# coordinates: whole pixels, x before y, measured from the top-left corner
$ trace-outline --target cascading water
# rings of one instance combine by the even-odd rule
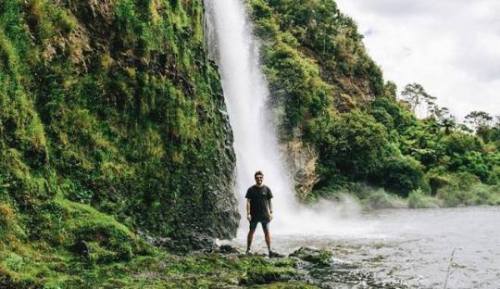
[[[272,234],[344,234],[357,230],[355,226],[342,222],[342,230],[334,217],[336,211],[330,204],[314,210],[305,208],[296,203],[292,179],[287,170],[280,151],[272,113],[268,107],[269,92],[265,78],[260,70],[259,55],[259,47],[252,34],[252,28],[242,0],[205,0],[208,35],[211,53],[216,59],[219,66],[222,79],[222,84],[230,121],[234,135],[234,148],[236,152],[236,181],[235,192],[240,204],[240,211],[245,217],[244,208],[245,202],[244,198],[247,188],[254,183],[253,176],[255,171],[262,170],[265,176],[264,183],[270,187],[274,194],[273,205],[275,218],[272,223]],[[240,226],[239,236],[243,235],[241,228],[246,231],[246,226]],[[247,222],[244,217],[241,222]]]

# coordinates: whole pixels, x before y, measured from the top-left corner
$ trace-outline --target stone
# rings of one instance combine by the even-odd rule
[[[333,256],[332,252],[326,250],[322,250],[310,247],[302,247],[290,254],[291,257],[295,257],[308,262],[312,263],[313,265],[324,266],[330,266],[332,263],[332,256]]]

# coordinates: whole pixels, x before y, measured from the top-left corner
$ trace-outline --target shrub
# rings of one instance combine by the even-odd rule
[[[401,196],[407,197],[410,192],[417,189],[427,189],[428,187],[424,180],[424,175],[421,164],[411,157],[405,156],[401,157],[392,157],[385,160],[384,161],[382,169],[376,174],[385,188]]]
[[[438,208],[439,206],[438,200],[429,196],[422,192],[422,190],[418,189],[416,190],[411,191],[408,197],[408,206],[411,208]]]
[[[379,189],[375,190],[371,189],[367,194],[367,196],[363,202],[365,206],[370,209],[378,209],[399,208],[404,207],[403,200],[398,197],[392,194],[387,193],[384,189]]]
[[[325,128],[317,134],[316,145],[319,153],[321,169],[325,173],[327,177],[338,173],[343,175],[352,180],[358,180],[362,181],[366,180],[368,176],[375,173],[382,165],[382,161],[388,147],[387,133],[384,127],[375,121],[371,116],[364,114],[359,111],[353,111],[353,112],[341,114],[333,120],[329,127]]]

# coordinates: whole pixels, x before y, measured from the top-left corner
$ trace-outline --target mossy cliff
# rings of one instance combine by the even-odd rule
[[[131,0],[93,1],[4,0],[0,4],[0,272],[16,270],[4,261],[17,255],[25,263],[40,261],[44,253],[71,250],[100,262],[128,259],[145,248],[136,233],[156,237],[186,239],[200,235],[223,238],[234,236],[239,218],[232,190],[234,158],[231,129],[228,121],[217,68],[208,58],[204,42],[203,1]]]

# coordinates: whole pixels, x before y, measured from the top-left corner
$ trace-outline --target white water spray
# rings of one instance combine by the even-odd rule
[[[239,200],[241,216],[246,216],[244,209],[245,201],[244,197],[248,187],[254,184],[253,176],[255,171],[262,170],[264,174],[264,183],[270,187],[274,195],[273,201],[274,219],[271,224],[273,234],[289,235],[294,234],[315,234],[336,235],[355,234],[362,229],[350,222],[343,221],[339,223],[337,219],[339,209],[331,204],[318,206],[314,209],[302,207],[296,202],[292,179],[286,167],[282,153],[279,148],[274,119],[268,105],[269,93],[266,81],[260,69],[259,56],[259,48],[252,34],[252,28],[245,10],[242,0],[205,0],[207,23],[211,52],[215,57],[220,68],[222,83],[230,121],[234,135],[234,148],[236,152],[236,182],[235,193]],[[247,230],[247,221],[243,217],[238,234],[240,238]]]

